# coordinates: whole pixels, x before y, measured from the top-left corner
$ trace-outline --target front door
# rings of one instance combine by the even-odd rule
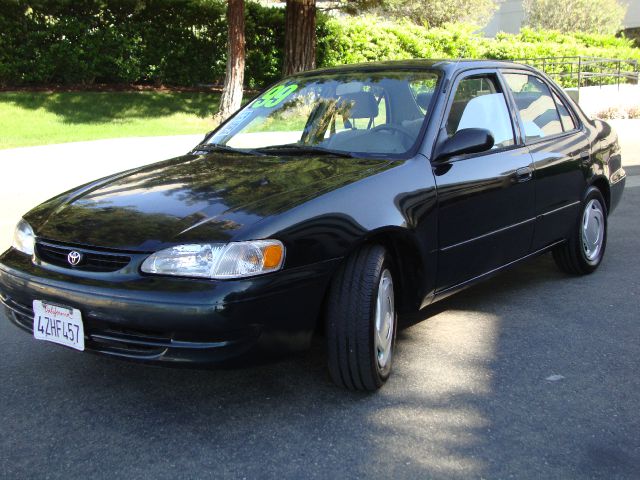
[[[464,128],[484,128],[490,130],[495,140],[494,147],[488,152],[453,157],[433,167],[437,186],[439,211],[439,240],[437,290],[443,290],[486,273],[527,255],[530,251],[534,231],[535,205],[532,158],[528,150],[522,143],[514,128],[514,116],[508,107],[502,84],[495,72],[468,74],[456,81],[438,141],[442,141]]]

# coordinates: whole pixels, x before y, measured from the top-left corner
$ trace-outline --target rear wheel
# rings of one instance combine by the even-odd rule
[[[397,321],[393,275],[393,267],[385,249],[378,245],[369,245],[362,248],[349,257],[336,276],[330,289],[326,314],[329,371],[332,379],[337,385],[353,390],[375,391],[389,378],[393,358]]]
[[[553,250],[553,256],[558,266],[567,273],[582,275],[591,273],[596,270],[603,258],[606,246],[607,234],[607,214],[606,205],[600,190],[595,187],[590,187],[586,192],[576,226],[567,242]]]

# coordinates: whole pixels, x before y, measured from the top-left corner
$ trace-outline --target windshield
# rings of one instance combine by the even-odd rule
[[[382,72],[349,72],[288,78],[259,96],[232,118],[208,139],[208,143],[255,151],[280,149],[284,152],[300,150],[358,154],[405,154],[415,145],[439,79],[439,73],[435,71],[386,71]]]

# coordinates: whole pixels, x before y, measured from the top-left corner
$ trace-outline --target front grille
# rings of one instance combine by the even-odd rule
[[[72,247],[46,242],[38,241],[36,244],[36,254],[39,259],[47,263],[61,267],[84,271],[99,272],[114,272],[120,270],[128,265],[131,261],[131,257],[125,255]],[[68,260],[69,253],[73,251],[80,253],[82,257],[81,261],[75,266],[70,264]]]

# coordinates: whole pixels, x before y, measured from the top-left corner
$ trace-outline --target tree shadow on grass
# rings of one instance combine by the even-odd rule
[[[31,110],[43,109],[61,117],[65,123],[78,124],[111,122],[135,118],[146,118],[150,119],[164,117],[179,113],[204,118],[211,117],[218,110],[219,94],[200,92],[66,92],[50,93],[36,92],[32,93],[16,92],[0,93],[0,104],[9,104]]]

